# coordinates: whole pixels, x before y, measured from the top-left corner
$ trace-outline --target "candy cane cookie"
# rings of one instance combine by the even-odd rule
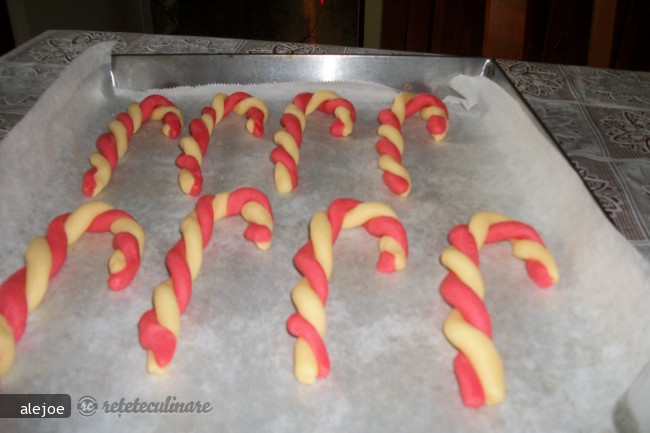
[[[241,188],[228,193],[222,193],[215,195],[205,195],[198,200],[195,210],[189,213],[180,224],[181,239],[171,248],[166,257],[166,264],[170,277],[156,287],[153,294],[153,308],[142,315],[138,326],[141,345],[147,350],[147,369],[150,374],[163,375],[174,355],[180,330],[180,318],[189,303],[192,291],[192,284],[200,270],[203,258],[203,250],[211,239],[214,223],[231,215],[239,214],[249,223],[244,235],[247,240],[254,242],[260,250],[267,250],[271,245],[273,225],[272,209],[266,195],[255,188]]]
[[[22,338],[27,322],[27,317],[41,302],[48,287],[48,283],[56,276],[67,258],[68,246],[77,241],[84,232],[110,232],[114,235],[113,242],[114,251],[109,262],[109,287],[114,290],[122,290],[131,282],[139,267],[144,244],[144,230],[130,215],[103,202],[96,201],[84,204],[71,213],[60,215],[50,222],[45,236],[33,238],[25,252],[25,266],[14,273],[0,285],[0,377],[7,373],[13,363],[16,343]]]
[[[183,122],[183,117],[181,112],[173,103],[163,96],[159,95],[150,95],[139,103],[133,103],[129,105],[126,112],[119,113],[114,120],[109,123],[108,128],[109,132],[101,134],[97,139],[96,146],[98,151],[92,154],[90,158],[91,167],[83,176],[82,188],[83,194],[87,197],[98,195],[106,187],[119,160],[123,157],[127,150],[129,140],[147,120],[163,120],[162,133],[166,136],[174,139],[179,137]]]
[[[316,378],[325,378],[330,372],[330,362],[327,350],[323,340],[326,329],[325,305],[328,297],[329,281],[333,266],[333,246],[342,228],[353,228],[362,226],[372,235],[379,238],[379,259],[377,263],[378,270],[382,272],[391,272],[403,269],[407,263],[408,249],[406,232],[394,211],[387,205],[376,202],[362,202],[352,199],[338,199],[333,201],[328,210],[315,213],[311,220],[309,228],[310,240],[294,255],[294,264],[303,277],[292,290],[291,299],[297,311],[287,319],[287,331],[297,339],[294,348],[294,373],[299,382],[307,384],[313,383]]]
[[[453,309],[444,321],[443,331],[447,339],[459,352],[454,361],[454,370],[459,383],[461,398],[466,406],[475,407],[500,403],[504,397],[505,389],[503,367],[501,359],[492,341],[491,319],[484,303],[484,285],[479,269],[479,249],[485,244],[507,240],[511,242],[513,254],[517,259],[524,260],[529,277],[540,287],[547,288],[558,281],[559,275],[557,264],[536,231],[528,225],[512,220],[508,217],[494,212],[479,212],[472,217],[469,223],[456,226],[449,233],[450,246],[441,254],[441,263],[450,271],[441,284],[440,291],[443,298]]]
[[[330,127],[330,135],[337,137],[345,137],[351,135],[356,115],[356,111],[351,103],[334,92],[329,90],[321,90],[315,93],[302,93],[297,95],[291,104],[287,106],[281,118],[282,129],[275,134],[274,139],[276,146],[271,153],[270,158],[274,164],[274,177],[276,188],[279,192],[286,193],[293,191],[298,186],[298,174],[299,152],[302,142],[303,134],[306,124],[306,117],[318,109],[327,114],[332,114],[336,117]]]
[[[448,128],[448,111],[446,105],[436,96],[429,94],[414,95],[409,93],[401,93],[396,96],[390,109],[382,109],[378,115],[379,127],[377,133],[381,138],[376,142],[376,149],[380,155],[378,165],[383,171],[383,181],[393,193],[405,197],[409,195],[411,187],[411,178],[409,173],[402,164],[402,158],[404,151],[404,139],[402,133],[402,126],[405,120],[419,111],[421,118],[425,120],[427,129],[436,143],[444,139]]]
[[[178,177],[179,184],[183,192],[192,196],[198,196],[202,190],[203,178],[201,167],[214,127],[232,112],[240,116],[247,115],[246,130],[256,137],[261,137],[264,132],[264,125],[268,118],[268,108],[263,101],[244,92],[235,92],[229,96],[222,93],[215,95],[209,107],[204,107],[201,111],[201,117],[193,120],[189,125],[190,135],[183,137],[180,141],[181,154],[176,158],[176,164],[180,169]]]

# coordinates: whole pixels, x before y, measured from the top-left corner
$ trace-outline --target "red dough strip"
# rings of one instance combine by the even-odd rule
[[[142,121],[145,122],[149,119],[154,109],[161,106],[172,106],[174,105],[170,100],[165,97],[161,95],[150,95],[141,101],[140,106],[142,113]]]
[[[293,136],[297,143],[298,147],[300,147],[302,142],[302,127],[299,119],[294,115],[289,113],[285,113],[281,118],[281,124],[284,129]]]
[[[492,330],[491,319],[484,302],[476,293],[460,281],[455,274],[449,273],[445,278],[441,284],[440,291],[441,295],[446,302],[458,309],[461,314],[466,321],[489,337],[492,337]]]
[[[304,92],[295,96],[293,100],[293,104],[297,106],[304,113],[306,110],[307,105],[313,95],[313,93],[309,92]]]
[[[161,325],[159,323],[156,315],[155,310],[151,309],[144,313],[138,324],[139,338],[141,345],[145,348],[151,350],[154,354],[156,363],[161,366],[165,366],[170,363],[175,352],[177,342],[173,333]]]
[[[270,155],[270,160],[276,165],[280,164],[287,168],[290,178],[292,189],[296,188],[298,184],[298,169],[296,161],[281,147],[277,147],[273,149]]]
[[[26,268],[22,267],[0,285],[0,315],[4,316],[7,322],[12,329],[14,341],[17,343],[21,339],[26,327],[28,313],[27,302],[25,294]]]
[[[116,119],[122,123],[125,126],[127,134],[127,139],[131,138],[134,132],[134,124],[133,120],[127,113],[121,112],[116,117]]]
[[[511,239],[527,239],[544,245],[543,241],[537,233],[531,226],[515,221],[508,221],[506,222],[498,223],[491,226],[485,242],[488,243],[498,242]],[[525,264],[528,275],[536,284],[542,288],[547,288],[553,285],[553,281],[546,268],[539,262],[532,260],[528,260]]]
[[[273,216],[270,203],[265,194],[255,188],[240,188],[229,193],[218,195],[205,195],[199,199],[195,208],[196,219],[201,236],[202,250],[207,246],[212,236],[215,222],[224,217],[235,215],[240,213],[245,216],[244,209],[250,203],[254,203],[259,206],[268,217],[267,226],[249,219],[245,235],[247,239],[256,243],[260,249],[267,248],[263,244],[270,243],[272,234],[272,220]],[[171,361],[175,352],[177,341],[175,334],[161,323],[160,317],[169,313],[159,310],[154,301],[154,308],[144,313],[138,325],[140,342],[143,347],[152,353],[157,366],[149,368],[151,373],[161,373],[160,369],[164,369]],[[185,312],[191,298],[193,278],[191,274],[185,235],[183,235],[177,243],[171,248],[166,257],[166,264],[178,309],[181,315]],[[221,206],[219,198],[223,198],[225,194],[225,208],[219,208],[222,214],[216,215],[215,206]]]
[[[420,94],[415,96],[406,103],[405,117],[407,118],[410,117],[424,108],[429,107],[436,107],[441,108],[444,112],[445,117],[449,118],[449,113],[446,105],[442,100],[435,96],[430,94]]]
[[[329,281],[324,271],[314,254],[313,246],[311,242],[308,242],[298,250],[294,257],[294,264],[299,272],[306,277],[311,287],[320,300],[325,305],[328,297],[329,287]]]
[[[247,93],[243,92],[235,92],[229,96],[225,101],[224,106],[224,117],[229,115],[233,110],[237,104],[243,100],[251,97],[251,95]]]
[[[171,278],[179,308],[182,315],[185,312],[191,296],[192,290],[192,280],[189,267],[185,259],[186,255],[185,243],[180,239],[167,254],[165,262]]]
[[[394,239],[400,246],[404,261],[408,255],[408,246],[406,232],[401,222],[394,217],[382,213],[386,212],[385,208],[377,207],[378,203],[363,203],[357,200],[344,198],[333,201],[326,212],[331,238],[331,243],[335,243],[342,228],[347,214],[353,211],[356,207],[361,205],[368,206],[370,216],[362,225],[370,234],[379,238],[388,237]],[[330,371],[330,359],[323,338],[312,322],[312,318],[303,316],[301,311],[310,311],[310,309],[302,310],[300,304],[300,298],[296,298],[291,294],[297,311],[287,319],[287,330],[294,337],[303,339],[307,343],[311,350],[317,366],[316,378],[326,377]],[[310,288],[320,300],[323,310],[327,302],[329,287],[327,274],[317,257],[313,240],[310,240],[300,248],[294,257],[294,263],[297,269],[306,279]],[[400,269],[403,264],[397,267],[395,255],[388,251],[380,251],[380,257],[377,266],[381,272],[392,272]],[[310,230],[319,230],[320,227],[313,228],[315,216]]]
[[[490,223],[484,239],[476,240],[468,225],[464,224],[454,227],[449,234],[449,241],[452,246],[473,262],[477,269],[479,265],[478,243],[486,244],[508,240],[514,242],[523,240],[533,242],[545,247],[538,233],[531,227],[520,222],[510,220],[506,217],[497,214],[479,213],[474,218],[488,220],[496,214],[499,221]],[[482,298],[453,271],[454,265],[444,260],[445,252],[442,259],[443,263],[450,271],[441,283],[440,290],[441,295],[447,303],[459,312],[465,322],[482,333],[491,340],[492,336],[492,327],[489,313]],[[459,384],[461,397],[464,404],[469,407],[479,407],[486,404],[486,395],[471,360],[460,350],[454,361],[454,369]],[[529,271],[529,276],[541,287],[547,287],[554,282],[549,270],[539,261],[531,259],[526,261],[526,266]]]
[[[485,403],[485,395],[480,380],[475,371],[470,361],[463,353],[459,353],[454,359],[453,365],[455,373],[459,386],[462,402],[468,407],[477,408],[483,406]]]
[[[52,258],[52,268],[50,274],[50,280],[54,278],[63,265],[67,257],[68,240],[63,226],[69,215],[70,214],[63,214],[52,220],[49,225],[46,232],[46,237],[50,250]]]
[[[109,133],[105,133],[100,135],[96,142],[96,146],[99,151],[108,161],[112,170],[114,170],[117,164],[119,157],[118,158],[117,147],[113,135]],[[84,176],[84,195],[91,196],[96,184],[94,177],[94,173],[98,170],[94,167],[89,169]]]
[[[400,163],[402,162],[402,155],[397,147],[391,141],[381,138],[383,139],[378,140],[376,144],[376,150],[382,155],[388,155]],[[388,171],[384,173],[391,175]]]
[[[364,228],[372,235],[377,237],[388,236],[396,240],[401,246],[407,256],[409,255],[406,232],[401,222],[391,217],[376,217],[364,224]],[[382,272],[389,273],[396,271],[395,264],[395,258],[389,251],[382,251],[377,262],[377,269]]]
[[[12,329],[13,339],[14,344],[20,341],[26,328],[28,312],[28,291],[33,290],[41,291],[27,286],[26,282],[27,269],[32,266],[36,267],[41,266],[41,262],[35,263],[27,261],[26,265],[17,271],[0,285],[0,314]],[[108,282],[110,288],[114,290],[122,290],[131,282],[140,264],[140,255],[143,247],[140,240],[131,231],[120,231],[114,234],[113,243],[114,250],[122,252],[125,262],[121,270],[111,273]],[[67,213],[54,218],[49,224],[44,238],[46,242],[50,265],[48,277],[48,282],[52,280],[58,273],[66,260],[69,241],[65,226],[72,213]],[[96,202],[86,204],[73,213],[80,212],[95,212],[102,209],[110,209],[96,214],[90,213],[93,218],[90,224],[84,231],[91,232],[104,232],[111,231],[111,226],[118,220],[131,220],[135,225],[134,229],[141,233],[141,228],[130,215],[123,211],[113,209],[102,203]],[[6,349],[0,346],[0,358]],[[1,376],[5,371],[0,371]],[[39,301],[33,307],[38,306]]]
[[[307,342],[314,353],[318,364],[318,369],[317,378],[321,379],[329,375],[331,369],[331,365],[327,349],[322,338],[315,328],[303,317],[297,313],[293,313],[287,320],[287,331],[293,336],[303,338]]]
[[[96,145],[98,152],[92,157],[91,162],[92,167],[83,174],[82,191],[86,197],[95,196],[103,190],[110,179],[119,159],[118,145],[112,132],[100,134],[97,140]],[[139,110],[138,114],[132,114],[141,117],[138,121],[139,125],[149,120],[154,110],[160,107],[169,107],[177,110],[175,105],[168,99],[160,95],[150,95],[142,100],[138,106]],[[162,115],[163,133],[174,139],[179,136],[182,125],[182,120],[175,111],[170,111]],[[119,113],[115,118],[124,128],[127,141],[131,139],[132,135],[137,132],[130,109],[128,113]],[[101,176],[107,179],[101,181],[98,189],[98,181],[97,177],[100,170],[102,171]],[[109,164],[105,168],[103,161]],[[126,149],[127,143],[122,144]]]

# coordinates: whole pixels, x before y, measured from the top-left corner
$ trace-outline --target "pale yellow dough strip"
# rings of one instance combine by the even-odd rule
[[[119,218],[112,223],[110,227],[111,233],[115,234],[125,232],[129,233],[137,239],[139,247],[140,254],[142,254],[144,250],[145,242],[145,235],[144,230],[140,224],[133,219],[129,218]]]
[[[274,179],[277,191],[281,193],[287,193],[291,192],[293,188],[292,186],[290,174],[287,168],[282,164],[276,164],[274,171]]]
[[[196,278],[201,268],[203,257],[203,243],[200,228],[197,217],[196,212],[192,211],[181,221],[180,229],[185,245],[185,256],[191,275],[192,281]]]
[[[331,277],[333,266],[333,249],[332,230],[326,211],[318,211],[311,219],[309,231],[311,241],[312,241],[315,257],[322,267],[328,279]]]
[[[371,219],[384,216],[398,219],[397,216],[393,209],[384,203],[374,202],[363,202],[347,212],[344,217],[342,225],[342,228],[346,229],[349,228],[360,227]]]
[[[268,109],[265,103],[259,99],[254,97],[250,97],[242,100],[236,104],[232,111],[236,114],[241,116],[245,115],[247,111],[251,108],[256,108],[260,110],[263,114],[263,123],[266,123],[268,116]]]
[[[215,110],[216,114],[216,118],[214,124],[218,123],[222,120],[225,113],[225,102],[227,95],[222,93],[218,93],[218,94],[214,96],[210,106]]]
[[[272,218],[268,211],[258,202],[251,201],[244,205],[241,210],[241,215],[246,221],[265,226],[272,232],[274,227]],[[272,241],[270,240],[265,242],[255,242],[256,246],[261,250],[267,250],[270,248]]]
[[[113,209],[113,207],[101,201],[94,201],[81,205],[78,209],[71,213],[64,223],[63,227],[66,233],[68,240],[68,245],[75,243],[88,228],[94,219],[99,215],[109,210]]]
[[[386,124],[382,124],[378,129],[378,135],[383,138],[385,138],[392,142],[397,148],[401,154],[405,153],[404,152],[404,140],[401,132],[391,125]]]
[[[180,332],[180,309],[178,305],[171,280],[169,279],[161,283],[154,289],[153,300],[154,307],[158,321],[161,325],[169,330],[177,339]],[[147,357],[147,369],[150,374],[161,375],[166,372],[168,366],[160,367],[156,362],[152,351],[148,350]]]
[[[284,148],[287,152],[298,165],[299,162],[299,148],[296,141],[292,135],[283,129],[276,132],[274,136],[274,142]]]
[[[118,158],[122,158],[126,152],[128,145],[127,131],[125,126],[121,122],[117,120],[113,120],[108,124],[108,129],[113,136],[117,147]]]
[[[320,90],[314,93],[313,93],[309,101],[306,106],[305,110],[305,114],[309,115],[315,111],[322,103],[333,99],[337,99],[341,97],[335,92],[330,90]]]
[[[3,315],[0,315],[0,348],[3,348],[0,351],[0,377],[3,377],[10,369],[13,364],[15,356],[15,343],[12,330]]]
[[[179,142],[179,146],[184,153],[193,157],[198,161],[199,165],[201,165],[203,161],[203,156],[199,145],[195,139],[190,135],[188,135],[181,138]]]
[[[297,338],[294,347],[294,375],[299,382],[308,385],[314,383],[318,374],[318,364],[315,356],[308,343],[302,338]]]
[[[90,157],[90,164],[97,170],[93,176],[95,180],[95,187],[92,193],[92,196],[95,196],[105,188],[109,181],[112,175],[111,167],[109,162],[104,156],[99,153],[93,153]]]
[[[344,124],[344,128],[341,133],[342,137],[347,137],[353,132],[354,122],[352,118],[352,114],[349,109],[343,106],[338,106],[334,111],[335,117],[339,119]]]
[[[446,268],[450,270],[466,285],[471,288],[476,295],[481,299],[484,299],[484,282],[479,269],[470,258],[454,247],[450,246],[445,249],[441,255],[440,261]]]
[[[391,111],[396,115],[398,119],[400,124],[404,124],[406,109],[406,105],[410,99],[414,98],[414,94],[408,93],[399,93],[394,99],[393,103],[391,107]]]
[[[25,254],[26,272],[25,293],[27,301],[28,313],[31,313],[41,302],[47,290],[50,275],[52,267],[52,253],[45,237],[36,237],[30,243]]]
[[[448,315],[443,326],[443,332],[452,345],[467,356],[476,372],[484,392],[486,404],[496,404],[502,401],[505,395],[505,384],[502,361],[492,341],[487,336],[464,320],[458,310],[453,309]]]
[[[513,255],[521,260],[534,260],[542,263],[542,265],[546,268],[553,283],[556,283],[559,279],[559,268],[553,256],[548,249],[539,243],[528,240],[518,240],[513,243]]]
[[[133,124],[134,134],[141,128],[142,122],[142,111],[140,105],[137,103],[131,103],[127,108],[127,113],[132,120]]]
[[[409,172],[405,169],[403,165],[396,161],[391,155],[385,154],[386,155],[381,155],[378,161],[378,167],[387,172],[394,174],[403,178],[407,180],[409,187],[399,196],[405,197],[409,195],[411,188],[411,177]]]
[[[490,225],[513,220],[509,217],[499,213],[487,211],[476,212],[468,224],[468,229],[472,234],[477,244],[477,248],[479,249],[483,246],[488,234]]]

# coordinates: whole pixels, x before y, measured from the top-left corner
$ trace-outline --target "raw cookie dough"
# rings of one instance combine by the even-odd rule
[[[244,235],[247,240],[254,242],[259,249],[266,250],[271,246],[273,223],[272,209],[266,195],[255,188],[241,188],[228,193],[222,193],[215,195],[205,195],[198,200],[195,210],[189,213],[180,224],[181,238],[171,249],[166,256],[166,264],[170,277],[155,288],[153,295],[153,308],[144,313],[139,322],[139,336],[141,345],[147,350],[147,369],[150,374],[163,375],[173,357],[180,328],[180,318],[189,303],[192,290],[192,283],[199,273],[203,258],[203,250],[211,239],[214,223],[226,217],[239,214],[249,223]]]
[[[441,263],[450,271],[440,285],[440,292],[444,300],[454,308],[445,319],[443,331],[448,340],[459,352],[454,361],[454,368],[460,389],[461,397],[467,407],[476,407],[500,403],[506,394],[502,361],[493,343],[490,317],[484,302],[484,285],[479,269],[479,250],[484,244],[508,240],[512,243],[513,255],[517,258],[525,261],[527,272],[531,279],[540,287],[547,288],[558,281],[559,275],[557,264],[537,233],[532,227],[495,212],[479,212],[472,217],[469,223],[456,226],[449,233],[450,246],[441,255]]]
[[[179,184],[183,192],[192,196],[197,196],[201,193],[203,184],[202,164],[214,127],[232,112],[238,115],[247,117],[246,128],[249,133],[260,138],[264,132],[264,126],[268,117],[268,108],[263,101],[244,92],[236,92],[228,96],[222,93],[215,95],[209,107],[204,107],[201,111],[201,117],[193,120],[189,123],[190,135],[181,138],[179,145],[182,152],[176,159],[176,164],[180,169],[178,177]]]
[[[378,116],[379,126],[377,134],[381,137],[375,145],[380,157],[377,165],[384,171],[383,178],[384,182],[392,192],[404,197],[408,196],[411,188],[411,178],[409,173],[402,164],[402,156],[404,152],[404,139],[402,135],[402,127],[404,120],[417,112],[420,113],[421,118],[425,120],[427,129],[437,143],[445,138],[448,128],[448,111],[446,105],[436,96],[429,94],[414,95],[409,93],[401,93],[396,96],[390,109],[382,109]]]
[[[378,202],[362,202],[352,199],[338,199],[333,201],[328,210],[315,213],[310,222],[310,239],[294,256],[295,265],[303,277],[293,289],[291,295],[296,311],[287,321],[288,333],[297,338],[294,349],[294,372],[298,381],[308,384],[313,383],[316,378],[324,378],[329,374],[330,366],[329,357],[323,339],[326,329],[325,305],[327,301],[329,285],[333,264],[333,246],[342,228],[352,228],[363,226],[370,234],[379,238],[379,249],[380,253],[377,268],[382,272],[391,272],[403,269],[407,263],[408,247],[406,232],[394,211],[386,205]]]
[[[82,192],[87,197],[96,196],[106,187],[119,160],[123,157],[127,150],[129,140],[147,120],[162,120],[163,124],[162,131],[164,135],[174,139],[179,137],[183,122],[183,116],[177,107],[165,97],[160,95],[151,95],[142,100],[140,104],[133,103],[128,106],[126,113],[122,112],[117,115],[115,120],[111,121],[108,126],[109,132],[99,135],[96,144],[98,151],[92,154],[90,158],[91,168],[83,175]]]
[[[56,217],[49,225],[45,237],[35,237],[29,245],[25,254],[25,266],[14,273],[0,285],[0,378],[8,372],[13,362],[16,342],[20,341],[25,329],[28,314],[40,304],[51,280],[56,276],[66,260],[68,246],[77,241],[84,232],[104,232],[109,231],[114,234],[113,244],[114,250],[109,262],[109,287],[114,290],[122,290],[131,282],[139,267],[144,244],[144,230],[130,215],[103,202],[96,201],[84,204],[73,212]]]
[[[337,137],[345,137],[351,135],[356,115],[355,109],[351,103],[334,92],[329,90],[321,90],[315,93],[302,93],[296,96],[291,104],[287,106],[281,118],[282,129],[275,134],[274,141],[277,147],[271,152],[270,158],[275,165],[274,176],[276,188],[279,192],[286,193],[293,191],[298,186],[298,174],[299,152],[306,123],[306,117],[317,109],[326,113],[335,115],[335,119],[330,128],[330,134]]]

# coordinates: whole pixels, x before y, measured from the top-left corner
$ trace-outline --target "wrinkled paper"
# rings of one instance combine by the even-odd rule
[[[390,105],[396,94],[393,89],[357,83],[302,83],[249,86],[221,85],[160,90],[183,111],[187,125],[217,92],[246,91],[268,103],[270,116],[262,139],[246,134],[243,119],[232,114],[217,125],[203,163],[205,195],[251,185],[267,193],[273,207],[275,227],[272,249],[262,253],[242,237],[245,224],[238,216],[217,223],[182,323],[176,354],[166,375],[158,377],[145,373],[146,353],[138,343],[137,320],[150,307],[153,288],[167,276],[163,257],[179,237],[178,225],[197,200],[182,193],[177,182],[178,141],[161,136],[159,122],[148,122],[132,139],[107,188],[97,197],[132,214],[144,227],[147,237],[141,268],[131,285],[121,292],[111,292],[106,284],[110,234],[87,234],[69,248],[67,263],[51,284],[42,304],[31,314],[12,369],[0,382],[0,393],[69,393],[74,401],[71,418],[54,421],[0,419],[2,430],[43,431],[58,428],[65,431],[113,431],[116,425],[128,431],[190,430],[295,432],[314,431],[502,432],[507,431],[614,431],[616,404],[650,357],[649,270],[646,262],[608,221],[574,171],[554,145],[532,125],[529,115],[496,84],[482,77],[464,77],[454,90],[439,82],[448,95],[466,94],[475,99],[472,108],[451,104],[448,138],[435,145],[417,115],[405,122],[405,164],[414,182],[409,198],[396,197],[383,183],[375,148],[378,111]],[[81,181],[97,139],[117,113],[147,94],[112,89],[109,74],[110,46],[99,45],[80,56],[0,145],[0,278],[4,279],[24,264],[22,254],[32,237],[44,234],[50,220],[87,202],[81,192]],[[494,341],[504,360],[507,394],[503,404],[476,410],[463,407],[451,364],[455,353],[440,331],[449,309],[438,293],[446,272],[439,262],[449,229],[481,210],[499,211],[536,227],[560,265],[561,280],[545,291],[530,282],[521,263],[512,257],[508,244],[486,246],[481,252],[481,268],[486,284],[486,302],[493,321]],[[292,263],[293,254],[307,241],[309,218],[339,196],[386,203],[394,208],[408,231],[410,255],[406,270],[386,275],[376,271],[377,240],[360,229],[343,231],[334,248],[335,259],[327,308],[329,325],[325,339],[332,362],[331,376],[307,387],[293,377],[293,339],[285,330],[285,320],[294,312],[289,293],[300,277]],[[298,188],[288,196],[275,192],[270,154],[282,111],[296,93],[332,88],[355,105],[358,119],[352,137],[334,138],[327,133],[332,118],[322,113],[310,114],[300,155]],[[213,410],[206,414],[106,414],[112,401],[163,401],[170,396],[179,401],[209,401]],[[100,405],[95,416],[81,417],[75,406],[82,396],[92,396]]]

